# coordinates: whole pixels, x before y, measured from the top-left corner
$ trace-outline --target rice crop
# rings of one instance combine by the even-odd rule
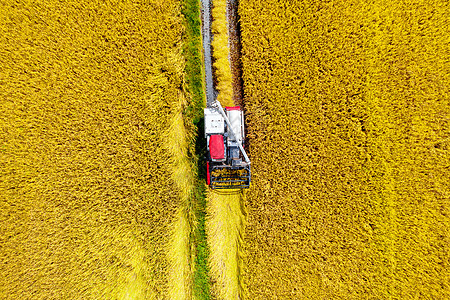
[[[192,126],[184,127],[183,113],[191,98],[186,95],[183,50],[184,25],[180,1],[152,1],[127,2],[109,1],[37,1],[27,2],[5,1],[0,3],[0,154],[0,293],[2,299],[54,298],[111,299],[135,299],[190,298],[195,256],[190,234],[195,218],[187,205],[195,175],[186,156],[192,144]]]
[[[229,106],[233,106],[232,76],[229,58],[230,51],[228,43],[228,31],[226,11],[227,9],[227,0],[217,0],[213,1],[212,16],[213,20],[211,29],[213,34],[213,39],[211,43],[214,62],[213,65],[216,84],[215,87],[219,93],[218,94],[217,99],[222,105]]]
[[[446,299],[450,297],[449,246],[449,196],[450,76],[448,23],[449,5],[446,1],[257,1],[241,0],[239,10],[242,34],[242,57],[244,89],[253,182],[247,194],[247,221],[244,240],[245,257],[243,278],[248,290],[248,299],[352,299],[379,298],[408,299],[415,298]]]

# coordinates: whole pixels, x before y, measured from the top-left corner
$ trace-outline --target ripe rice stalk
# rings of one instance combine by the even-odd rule
[[[245,232],[245,279],[249,299],[400,299],[423,298],[445,299],[450,298],[448,258],[449,230],[448,205],[450,185],[449,158],[450,75],[448,20],[450,6],[447,1],[263,1],[241,0],[239,10],[242,40],[242,61],[249,148],[252,158],[252,185],[247,193],[247,224]]]
[[[192,299],[192,275],[195,267],[193,263],[195,259],[192,252],[192,244],[191,237],[194,225],[194,218],[191,201],[193,200],[194,178],[192,163],[187,156],[189,141],[184,123],[182,112],[185,106],[181,102],[172,118],[172,123],[166,135],[167,143],[167,148],[171,154],[172,159],[171,166],[173,166],[172,179],[178,192],[180,198],[180,202],[177,211],[175,220],[171,227],[171,241],[167,250],[168,258],[171,263],[170,267],[169,294],[170,299]],[[182,94],[179,99],[182,99]]]
[[[180,47],[184,30],[179,1],[152,1],[110,3],[112,2],[70,1],[62,6],[55,1],[14,2],[4,0],[0,5],[0,82],[0,142],[0,216],[2,255],[0,293],[1,299],[49,298],[111,299],[122,298],[162,299],[172,295],[176,298],[191,298],[189,291],[191,251],[188,247],[191,222],[186,202],[193,181],[189,163],[184,159],[191,134],[183,127],[180,112],[186,101],[180,88],[184,83],[184,63]],[[181,270],[177,279],[170,271],[175,267]],[[180,290],[169,291],[175,284]]]
[[[213,65],[215,73],[214,73],[216,81],[216,88],[219,93],[217,97],[218,101],[222,103],[222,105],[229,106],[233,106],[232,89],[232,79],[231,68],[229,58],[228,31],[226,14],[227,0],[218,0],[213,2],[212,16],[213,20],[211,29],[213,34],[213,39],[211,43],[213,51],[213,55],[214,61]]]

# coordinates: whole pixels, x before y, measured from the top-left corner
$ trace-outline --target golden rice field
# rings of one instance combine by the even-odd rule
[[[0,3],[0,218],[0,299],[394,299],[450,299],[450,222],[449,218],[450,182],[450,60],[450,4],[443,0],[367,1],[239,1],[244,92],[248,149],[252,163],[252,184],[249,190],[226,192],[205,190],[203,178],[198,178],[195,138],[202,103],[200,54],[198,1],[182,0],[115,1],[4,1]],[[225,106],[233,105],[234,74],[231,69],[225,0],[214,0],[212,14],[214,76],[219,101]]]
[[[261,1],[240,0],[240,11],[242,35],[244,87],[253,175],[253,183],[247,194],[247,221],[244,243],[246,253],[244,278],[250,299],[450,299],[449,233],[450,163],[449,147],[450,123],[450,37],[448,33],[450,7],[447,1]]]
[[[179,299],[190,298],[193,262],[189,235],[192,228],[192,213],[186,202],[192,193],[194,173],[185,155],[192,137],[184,125],[182,112],[190,98],[185,91],[184,59],[182,55],[184,24],[180,1],[77,1],[51,1],[1,1],[0,7],[0,170],[0,299]]]

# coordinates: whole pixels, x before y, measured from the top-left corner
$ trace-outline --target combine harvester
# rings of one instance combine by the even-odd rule
[[[207,108],[204,109],[205,135],[207,142],[207,184],[213,189],[234,189],[249,188],[251,179],[250,161],[243,146],[244,136],[244,116],[239,106],[233,107],[225,107],[225,111],[216,99],[212,104],[208,103]]]

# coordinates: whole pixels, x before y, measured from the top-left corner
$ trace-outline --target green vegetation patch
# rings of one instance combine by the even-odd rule
[[[201,15],[201,4],[199,0],[185,0],[184,3],[183,11],[182,11],[186,21],[186,42],[183,51],[186,61],[185,72],[186,70],[188,88],[191,97],[191,102],[187,109],[187,117],[191,119],[196,125],[203,116],[203,109],[205,105],[204,82],[204,76],[202,50]]]

